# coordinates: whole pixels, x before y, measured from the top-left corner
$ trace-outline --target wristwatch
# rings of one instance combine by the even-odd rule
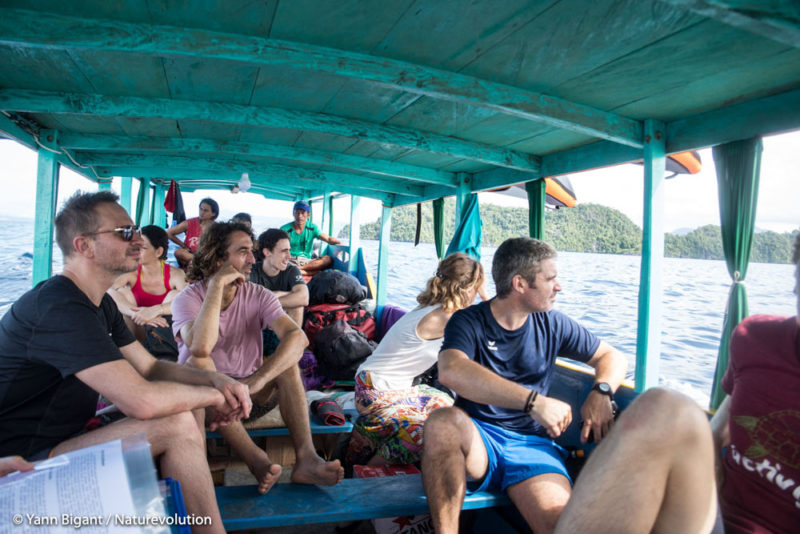
[[[592,390],[597,392],[608,397],[612,402],[614,397],[612,389],[608,383],[604,382],[600,382],[593,385]]]

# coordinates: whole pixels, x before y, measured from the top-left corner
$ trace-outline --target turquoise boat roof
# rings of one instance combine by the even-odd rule
[[[316,198],[326,193],[356,194],[396,206],[463,192],[476,191],[640,159],[645,140],[645,121],[652,121],[670,153],[800,128],[800,8],[795,0],[743,3],[736,0],[484,0],[348,0],[330,1],[152,0],[4,0],[0,14],[0,133],[30,146],[57,151],[59,162],[100,182],[114,176],[143,177],[162,184],[174,178],[185,190],[232,187],[246,171],[256,192],[275,199]]]

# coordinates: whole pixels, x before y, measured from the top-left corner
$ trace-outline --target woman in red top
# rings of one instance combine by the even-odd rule
[[[128,326],[140,342],[145,340],[145,326],[169,326],[166,316],[171,315],[171,301],[187,285],[183,271],[176,269],[165,263],[168,245],[167,231],[157,226],[151,225],[142,228],[143,245],[141,249],[140,263],[137,270],[119,276],[108,291],[116,303]]]
[[[219,207],[217,202],[210,198],[203,198],[199,205],[199,217],[188,219],[168,229],[167,232],[169,239],[181,247],[174,252],[176,260],[181,267],[185,268],[190,263],[204,230],[216,220],[219,214]],[[185,233],[184,241],[180,240],[177,236]]]

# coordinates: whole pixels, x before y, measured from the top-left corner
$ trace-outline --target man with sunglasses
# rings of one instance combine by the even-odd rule
[[[206,459],[205,444],[192,410],[208,408],[213,427],[234,422],[248,415],[252,404],[246,387],[222,374],[194,369],[154,359],[134,338],[107,291],[117,276],[136,269],[143,241],[139,230],[111,192],[88,193],[78,193],[68,199],[56,218],[56,240],[64,256],[64,272],[40,283],[20,298],[0,321],[0,456],[17,455],[36,460],[139,433],[147,434],[153,454],[159,458],[162,475],[181,481],[189,514],[211,517],[211,525],[196,531],[224,532]],[[128,418],[89,432],[85,425],[95,412],[99,393],[112,401]]]

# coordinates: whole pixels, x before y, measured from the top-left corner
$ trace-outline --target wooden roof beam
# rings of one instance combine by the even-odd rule
[[[381,125],[324,114],[265,107],[159,98],[148,98],[91,94],[60,93],[19,89],[0,89],[0,109],[18,112],[91,115],[182,120],[201,120],[254,126],[318,132],[365,140],[389,146],[423,151],[476,161],[483,163],[538,173],[539,164],[536,156],[511,150],[405,128]]]
[[[457,101],[592,136],[636,147],[642,147],[642,123],[620,115],[550,96],[461,74],[396,60],[302,43],[196,29],[72,17],[52,13],[0,8],[0,42],[29,47],[126,51],[161,56],[179,56],[237,61],[255,65],[285,65],[293,68],[313,70],[367,81],[436,99]]]
[[[364,172],[381,176],[400,178],[427,183],[455,186],[456,181],[454,173],[380,159],[280,145],[222,141],[217,140],[134,136],[121,136],[90,134],[79,134],[64,132],[59,139],[59,145],[70,150],[91,150],[133,152],[163,152],[228,154],[288,161],[294,164],[310,164],[338,168],[348,171]]]
[[[373,191],[409,196],[419,196],[423,190],[422,186],[382,179],[371,178],[361,175],[302,169],[286,165],[266,164],[262,162],[238,159],[215,158],[211,157],[203,158],[184,156],[153,156],[130,155],[97,152],[75,153],[74,159],[80,164],[95,167],[139,167],[160,169],[161,175],[167,174],[163,169],[197,169],[211,172],[222,171],[249,172],[252,181],[255,172],[263,176],[277,176],[280,181],[275,183],[298,185],[320,189],[326,184],[334,189],[346,187],[362,192]]]
[[[796,0],[772,0],[765,2],[734,0],[661,0],[673,5],[687,9],[697,14],[796,48],[800,48],[800,6]]]

